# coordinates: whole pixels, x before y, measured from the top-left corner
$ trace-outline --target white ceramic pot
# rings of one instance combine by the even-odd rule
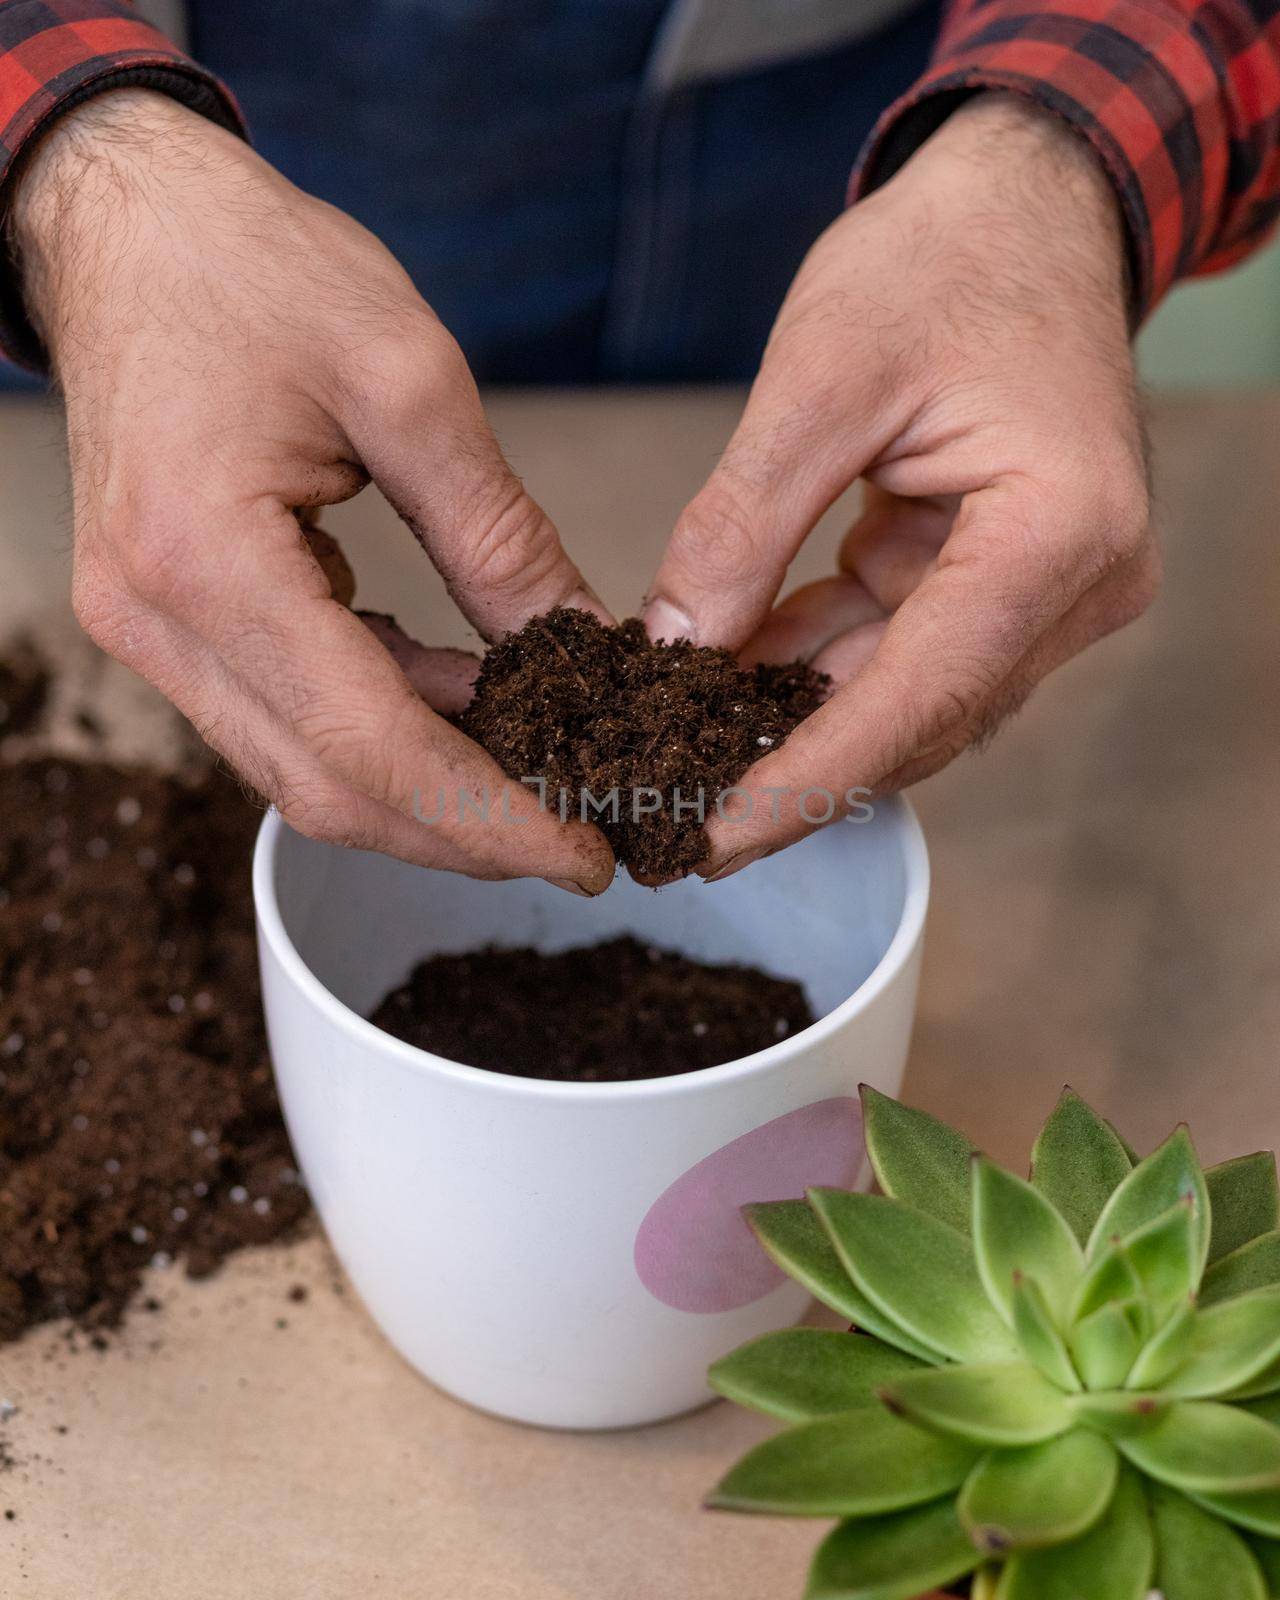
[[[371,1313],[400,1352],[432,1381],[470,1404],[523,1422],[567,1428],[609,1428],[661,1420],[707,1400],[706,1366],[741,1341],[800,1319],[808,1298],[765,1259],[738,1212],[743,1202],[799,1196],[808,1184],[854,1186],[864,1175],[857,1084],[898,1091],[911,1030],[928,888],[928,854],[909,805],[893,799],[864,824],[840,823],[716,886],[691,880],[654,893],[622,876],[604,896],[588,902],[536,881],[489,884],[307,841],[269,814],[261,830],[254,866],[263,984],[272,1055],[294,1146],[331,1241]],[[423,956],[498,943],[555,950],[624,933],[710,961],[742,961],[803,982],[819,1022],[753,1056],[685,1075],[607,1085],[538,1081],[461,1066],[394,1040],[363,1019]]]

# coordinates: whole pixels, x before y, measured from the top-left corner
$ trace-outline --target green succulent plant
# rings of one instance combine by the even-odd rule
[[[714,1365],[709,1379],[728,1398],[795,1424],[751,1450],[720,1483],[708,1503],[723,1510],[840,1518],[811,1563],[807,1600],[913,1600],[925,1591],[970,1582],[974,1600],[1265,1600],[1280,1596],[1280,1226],[1275,1158],[1259,1153],[1203,1170],[1184,1127],[1144,1161],[1074,1093],[1066,1092],[1037,1139],[1029,1183],[974,1151],[962,1136],[928,1116],[864,1088],[866,1145],[883,1195],[814,1188],[804,1200],[748,1206],[748,1222],[773,1260],[855,1327],[848,1332],[796,1327],[755,1340]]]

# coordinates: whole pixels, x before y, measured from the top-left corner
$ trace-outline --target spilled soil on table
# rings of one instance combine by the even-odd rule
[[[45,757],[0,763],[0,1342],[46,1320],[70,1316],[96,1336],[117,1323],[147,1267],[181,1263],[194,1277],[210,1273],[234,1250],[291,1235],[310,1209],[285,1133],[268,1063],[258,990],[250,880],[251,850],[260,814],[231,780],[216,772],[189,779]],[[0,665],[0,684],[33,682],[32,660]]]

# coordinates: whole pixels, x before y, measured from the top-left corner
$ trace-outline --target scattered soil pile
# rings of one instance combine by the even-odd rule
[[[191,1275],[206,1275],[231,1251],[289,1234],[310,1207],[297,1178],[268,1067],[258,994],[249,870],[257,815],[232,782],[216,773],[196,783],[113,767],[43,759],[0,767],[0,1341],[31,1325],[67,1314],[96,1329],[117,1322],[145,1267],[183,1258]]]
[[[642,877],[666,877],[690,871],[705,855],[704,821],[713,814],[716,797],[783,740],[820,702],[828,679],[801,663],[741,668],[729,652],[687,643],[652,645],[636,618],[609,629],[588,613],[561,608],[533,621],[491,649],[484,659],[473,700],[459,718],[462,730],[488,750],[512,778],[546,778],[548,805],[564,790],[570,816],[581,816],[584,791],[598,803],[616,794],[616,806],[596,817],[620,861]],[[685,807],[674,805],[676,789]],[[703,816],[695,810],[701,793]]]
[[[712,966],[625,937],[548,956],[531,949],[487,948],[474,953],[434,957],[418,965],[406,984],[386,996],[370,1019],[379,1027],[409,1043],[452,1060],[516,1076],[583,1081],[618,1081],[674,1075],[712,1066],[758,1051],[808,1026],[814,1019],[801,985],[741,965]]]

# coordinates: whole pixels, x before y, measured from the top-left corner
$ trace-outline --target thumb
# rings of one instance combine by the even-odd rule
[[[739,425],[713,474],[679,517],[646,601],[644,620],[651,638],[687,637],[699,644],[739,649],[763,622],[777,595],[790,562],[823,513],[858,476],[874,451],[869,420],[858,416],[851,396],[839,400],[815,394],[792,359],[785,340],[767,355]]]
[[[487,421],[473,377],[456,343],[439,324],[431,323],[397,347],[393,361],[380,363],[377,382],[350,396],[340,421],[366,469],[425,548],[461,610],[486,639],[498,638],[535,616],[562,605],[591,610],[607,622],[612,620],[562,546],[554,525],[507,463]]]

